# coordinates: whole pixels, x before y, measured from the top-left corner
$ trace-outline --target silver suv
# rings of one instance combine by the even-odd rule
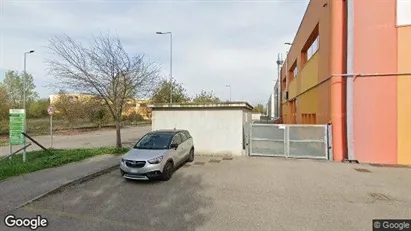
[[[121,174],[125,179],[140,180],[145,180],[160,179],[166,181],[170,179],[176,167],[182,164],[186,161],[192,162],[194,159],[194,150],[193,139],[187,130],[159,130],[150,132],[143,136],[130,151],[123,156],[120,163],[120,168]]]

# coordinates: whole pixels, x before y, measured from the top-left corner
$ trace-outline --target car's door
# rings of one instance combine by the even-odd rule
[[[175,134],[172,140],[171,144],[173,145],[177,145],[177,149],[173,150],[172,151],[173,155],[173,159],[178,163],[175,164],[177,164],[182,161],[182,157],[184,152],[184,147],[180,144],[182,144],[181,136],[177,133],[178,134]]]
[[[184,133],[182,132],[179,133],[179,134],[182,140],[182,145],[181,143],[182,147],[183,145],[184,151],[182,155],[182,157],[183,159],[187,157],[189,153],[190,148],[189,146],[188,139]]]
[[[188,151],[194,146],[193,141],[193,139],[188,131],[185,131],[183,132],[186,137],[187,137],[186,144],[188,148]]]

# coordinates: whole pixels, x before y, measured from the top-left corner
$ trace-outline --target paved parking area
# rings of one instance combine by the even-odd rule
[[[275,158],[236,158],[232,160],[222,160],[222,158],[198,157],[195,162],[178,170],[169,182],[129,182],[121,179],[118,170],[85,183],[71,187],[60,193],[44,198],[14,212],[18,217],[32,217],[39,214],[49,219],[48,229],[61,231],[76,230],[126,231],[131,230],[208,230],[220,231],[237,230],[311,230],[315,231],[324,230],[372,230],[372,218],[411,218],[411,169],[375,167],[364,165],[334,163],[310,160],[302,160]],[[5,231],[4,224],[0,229]]]

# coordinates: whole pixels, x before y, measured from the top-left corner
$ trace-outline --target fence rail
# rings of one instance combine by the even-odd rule
[[[249,125],[249,148],[248,152],[250,156],[277,156],[299,158],[326,159],[330,160],[332,156],[331,151],[331,134],[329,125],[319,125],[275,124],[258,124],[254,123]]]

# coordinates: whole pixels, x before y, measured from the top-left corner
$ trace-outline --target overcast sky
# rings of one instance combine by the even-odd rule
[[[105,1],[45,0],[41,1],[31,0],[0,0],[0,67],[2,71],[0,81],[4,75],[4,70],[23,70],[23,52],[34,49],[35,53],[29,55],[27,61],[27,71],[34,75],[36,88],[42,98],[57,91],[46,86],[55,80],[47,74],[44,62],[47,52],[48,41],[52,36],[64,33],[74,37],[85,37],[102,32],[114,32],[119,36],[128,52],[145,54],[150,60],[162,66],[164,77],[169,75],[169,38],[165,35],[156,35],[155,31],[173,31],[173,77],[184,85],[190,95],[194,95],[202,90],[214,91],[217,96],[224,100],[229,99],[229,90],[225,85],[230,84],[232,88],[232,100],[246,100],[251,103],[266,103],[272,90],[277,71],[275,62],[278,53],[286,50],[285,42],[291,42],[296,32],[308,4],[308,0],[232,1],[205,0],[201,1],[138,1]]]

